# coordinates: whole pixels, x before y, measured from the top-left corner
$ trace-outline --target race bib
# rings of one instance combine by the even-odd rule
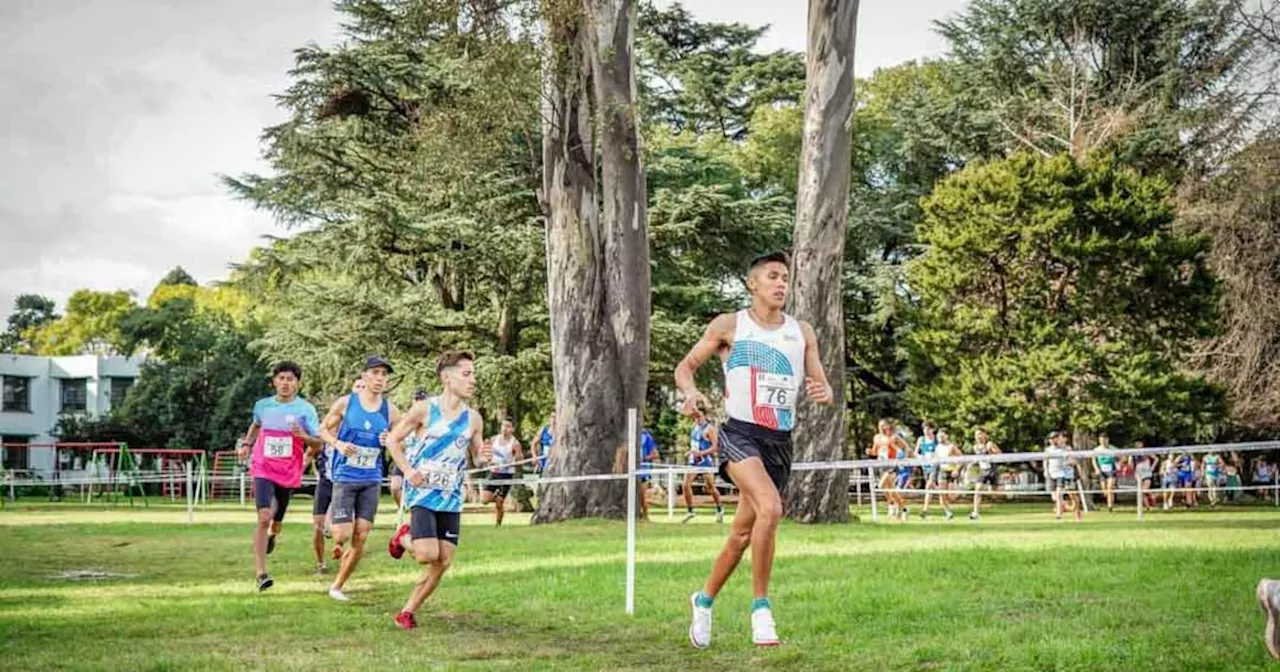
[[[266,458],[275,459],[287,459],[292,457],[294,441],[292,436],[269,436],[264,438],[263,453]]]
[[[378,457],[381,453],[381,449],[369,448],[357,448],[356,454],[348,459],[348,464],[357,469],[371,469],[376,467]]]
[[[458,484],[459,472],[454,466],[445,463],[431,461],[418,468],[419,473],[423,475],[424,479],[423,488],[441,491],[451,491],[456,489]]]
[[[797,392],[796,380],[794,376],[761,372],[756,374],[756,380],[757,406],[786,410],[795,409]]]

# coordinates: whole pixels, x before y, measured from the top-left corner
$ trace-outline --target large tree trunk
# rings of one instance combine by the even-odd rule
[[[844,410],[845,382],[845,353],[842,278],[849,195],[851,152],[851,119],[854,107],[854,77],[853,62],[858,0],[810,0],[804,128],[794,239],[792,310],[797,318],[811,322],[821,350],[821,358],[835,394],[834,403],[824,406],[802,403],[798,411],[795,435],[796,462],[842,460],[846,433]],[[848,517],[848,473],[832,471],[812,471],[793,474],[786,497],[788,517],[804,522],[841,522]]]
[[[548,45],[544,67],[544,202],[548,232],[548,288],[556,395],[558,447],[548,467],[548,477],[610,472],[616,450],[626,442],[626,408],[641,408],[646,380],[649,330],[649,281],[644,182],[635,117],[635,87],[632,63],[634,0],[547,0],[544,5]],[[542,486],[534,523],[584,517],[620,517],[626,514],[623,481],[590,481]],[[590,96],[594,91],[601,117],[603,212],[597,204],[592,106]]]

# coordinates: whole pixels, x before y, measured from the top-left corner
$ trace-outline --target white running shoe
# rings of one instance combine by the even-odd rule
[[[347,602],[351,599],[343,593],[340,589],[331,586],[328,591],[329,597],[336,601],[343,602]]]
[[[690,595],[690,602],[692,610],[692,618],[689,630],[689,641],[695,648],[702,649],[709,648],[711,641],[712,609],[701,607],[697,604],[698,592]]]
[[[949,510],[944,513],[944,518],[948,521],[953,519],[955,514],[951,511]]]
[[[684,518],[682,519],[681,524],[686,524],[691,521],[695,519],[696,514],[691,512],[686,514]]]
[[[776,631],[775,623],[769,608],[761,608],[753,611],[751,616],[753,641],[756,646],[776,646],[780,644]]]
[[[979,520],[980,516],[979,512],[973,511],[975,512],[971,512],[969,516],[970,520]]]
[[[715,519],[717,523],[724,523],[724,513],[723,509],[718,509],[715,515]]]

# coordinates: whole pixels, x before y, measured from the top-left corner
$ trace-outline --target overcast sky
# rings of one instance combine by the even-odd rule
[[[178,3],[171,0],[0,0],[0,221],[0,317],[8,314],[17,293],[40,293],[62,301],[76,288],[131,289],[144,297],[167,270],[180,264],[202,282],[225,277],[228,264],[243,259],[264,233],[284,233],[268,217],[227,196],[216,175],[264,170],[257,141],[262,128],[283,119],[269,96],[285,88],[293,49],[308,42],[332,43],[337,21],[328,0],[228,0]],[[943,48],[930,23],[961,8],[965,0],[862,0],[855,62],[859,76],[904,60],[939,55]],[[700,19],[773,25],[762,47],[803,50],[806,19],[804,0],[685,0],[684,4]]]

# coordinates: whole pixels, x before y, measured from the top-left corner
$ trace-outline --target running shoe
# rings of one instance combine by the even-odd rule
[[[391,538],[388,544],[388,549],[389,553],[393,558],[398,560],[402,558],[406,549],[401,541],[402,537],[409,532],[410,526],[404,523]]]
[[[400,611],[395,617],[395,624],[402,629],[408,631],[416,628],[418,624],[416,622],[414,614],[406,611]]]

